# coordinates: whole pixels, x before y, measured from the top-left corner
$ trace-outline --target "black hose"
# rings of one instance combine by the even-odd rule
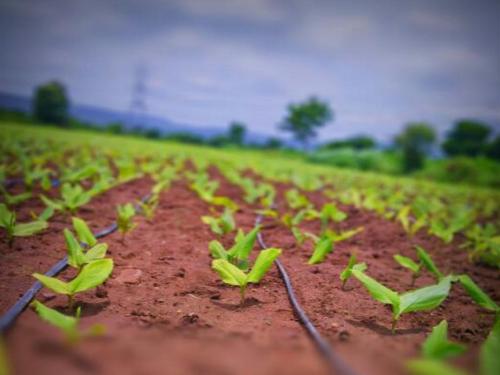
[[[10,328],[17,318],[24,310],[42,288],[44,286],[38,281],[36,281],[11,308],[4,313],[0,319],[0,333],[4,333]],[[56,263],[49,271],[45,273],[45,276],[53,277],[65,269],[68,265],[67,260],[67,256]],[[98,238],[102,238],[114,232],[118,229],[118,224],[114,221],[111,225],[95,234],[94,237]],[[147,194],[140,200],[143,202],[147,202],[150,198],[152,194]],[[136,204],[135,207],[136,211],[140,211],[140,207]]]
[[[340,375],[356,375],[356,372],[351,368],[336,354],[328,343],[320,334],[303,309],[298,301],[289,276],[285,268],[278,258],[274,262],[283,281],[286,289],[289,300],[295,313],[299,320],[306,330],[317,348],[328,364],[332,373]],[[260,231],[259,233],[258,231],[257,238],[259,244],[262,249],[268,248]],[[259,225],[262,221],[262,215],[258,215],[254,224]]]

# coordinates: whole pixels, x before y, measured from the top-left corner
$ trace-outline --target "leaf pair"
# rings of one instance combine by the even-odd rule
[[[44,274],[35,273],[32,275],[46,287],[58,294],[67,295],[69,300],[69,308],[72,309],[73,298],[75,294],[88,290],[100,285],[106,281],[110,275],[113,269],[113,263],[112,259],[99,259],[101,260],[96,260],[83,266],[77,277],[69,282],[64,282],[56,278],[43,275]]]
[[[412,273],[412,286],[417,276],[419,278],[422,267],[426,268],[429,272],[433,274],[435,278],[439,281],[444,277],[435,264],[432,259],[430,255],[420,246],[416,245],[415,248],[419,259],[419,263],[417,263],[410,258],[398,254],[394,255],[395,261],[403,267],[409,269]]]
[[[241,300],[241,304],[244,301],[246,289],[249,283],[259,283],[272,265],[274,261],[281,253],[281,249],[274,248],[270,248],[261,251],[258,256],[250,272],[246,273],[239,268],[228,261],[228,260],[220,258],[212,261],[212,267],[219,275],[223,282],[229,285],[237,286],[240,288]]]
[[[220,217],[204,216],[201,218],[204,223],[210,226],[210,229],[215,233],[219,235],[226,234],[233,231],[236,227],[232,211],[226,207]]]
[[[393,312],[393,332],[397,322],[402,314],[411,312],[432,310],[436,308],[445,300],[449,293],[451,285],[452,277],[450,276],[445,277],[435,285],[428,286],[400,294],[388,288],[358,269],[352,269],[352,275],[360,281],[374,299],[384,304],[391,304]]]
[[[133,221],[133,217],[134,217],[136,212],[134,206],[130,203],[123,205],[117,205],[116,210],[117,208],[117,223],[118,229],[122,234],[123,237],[125,234],[132,230],[136,225]]]
[[[81,333],[79,329],[80,315],[81,309],[77,307],[76,316],[74,317],[63,314],[56,310],[48,307],[36,300],[31,303],[31,305],[35,310],[41,319],[58,328],[63,332],[67,342],[70,344],[74,344],[81,340],[83,337],[103,335],[105,328],[102,324],[93,324],[86,333]]]
[[[323,262],[326,258],[326,256],[334,250],[334,244],[331,238],[325,236],[316,241],[313,253],[309,259],[308,262],[309,265],[317,264]]]
[[[73,267],[79,269],[83,266],[95,260],[104,258],[107,250],[107,244],[104,243],[98,244],[96,239],[85,222],[81,219],[74,217],[72,219],[74,228],[78,237],[78,241],[74,236],[72,232],[67,229],[64,229],[64,235],[68,253],[68,264]],[[80,243],[81,242],[90,247],[87,251],[84,251]]]
[[[351,276],[353,270],[358,270],[362,272],[364,272],[367,268],[367,267],[366,263],[357,263],[357,257],[355,253],[352,253],[349,259],[348,264],[341,273],[339,277],[342,282],[342,288],[344,288],[346,283]]]
[[[78,184],[72,185],[69,183],[64,183],[61,188],[61,199],[52,200],[41,194],[41,199],[47,207],[50,207],[57,211],[69,211],[74,214],[78,208],[88,203],[91,199],[91,195],[87,192]]]
[[[7,234],[7,238],[9,246],[12,246],[14,237],[25,237],[30,236],[39,232],[47,228],[49,224],[44,220],[36,220],[31,222],[25,223],[16,223],[16,217],[15,212],[11,212],[4,203],[0,203],[0,226],[6,230]]]
[[[210,241],[209,248],[211,254],[214,259],[225,259],[243,270],[248,270],[248,259],[251,251],[252,251],[260,226],[257,226],[245,235],[243,231],[239,230],[236,236],[234,245],[227,251],[220,242],[216,240]]]

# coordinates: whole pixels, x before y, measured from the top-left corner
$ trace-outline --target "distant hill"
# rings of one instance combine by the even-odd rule
[[[72,104],[70,110],[70,115],[79,121],[86,122],[102,126],[117,122],[121,123],[128,128],[132,128],[139,125],[144,128],[154,128],[159,130],[165,134],[181,132],[190,133],[204,138],[208,138],[226,133],[226,128],[222,126],[216,126],[200,127],[190,124],[179,123],[169,119],[151,115],[146,115],[138,117],[126,112],[115,111],[109,109],[85,105],[76,104]],[[0,108],[22,111],[27,113],[31,111],[31,98],[7,93],[0,92]],[[248,132],[246,139],[248,143],[264,143],[269,137],[263,134]]]

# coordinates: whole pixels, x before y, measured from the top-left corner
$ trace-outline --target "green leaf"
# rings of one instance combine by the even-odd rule
[[[399,306],[396,310],[395,318],[398,319],[401,314],[416,311],[424,311],[431,310],[437,307],[445,300],[449,293],[451,284],[451,277],[449,276],[444,278],[437,284],[417,289],[413,291],[407,292],[400,295],[400,302]]]
[[[430,359],[442,360],[448,358],[457,356],[463,353],[467,349],[464,345],[452,342],[448,340],[448,324],[446,320],[442,320],[438,325],[434,327],[430,335],[426,339],[422,346],[422,353],[425,358]]]
[[[212,261],[212,267],[219,275],[223,282],[227,284],[241,287],[245,286],[247,282],[245,273],[236,266],[224,259],[216,259]]]
[[[84,266],[81,271],[76,278],[67,284],[71,294],[82,292],[100,285],[109,277],[113,269],[113,263],[112,259],[100,259],[92,262]]]
[[[253,248],[257,235],[260,229],[260,225],[255,227],[249,233],[243,236],[237,236],[235,245],[230,249],[228,251],[228,255],[236,258],[240,260],[244,260],[248,259],[250,253]]]
[[[458,279],[461,284],[470,296],[477,304],[486,309],[492,311],[496,312],[500,312],[500,307],[479,287],[469,276],[464,274],[459,276]]]
[[[346,267],[341,273],[339,277],[343,284],[344,285],[351,276],[354,269],[359,270],[357,271],[364,272],[367,268],[367,266],[365,262],[356,264],[357,259],[355,253],[352,253],[350,257],[348,263]]]
[[[212,197],[210,203],[217,206],[222,206],[227,208],[231,210],[232,211],[236,211],[240,208],[239,207],[233,200],[227,197],[219,196]]]
[[[440,280],[444,277],[442,273],[437,268],[429,254],[420,246],[416,245],[415,247],[419,258],[426,269],[430,272],[435,275],[438,280]]]
[[[108,247],[109,246],[105,243],[99,243],[101,244],[97,244],[88,250],[84,253],[85,263],[89,263],[95,260],[104,258],[106,254]]]
[[[481,347],[480,352],[480,375],[498,375],[500,372],[500,319],[497,317],[496,321],[492,329],[487,338]]]
[[[250,272],[247,277],[247,282],[256,283],[260,282],[260,281],[272,265],[274,261],[281,253],[281,249],[275,248],[267,248],[269,249],[262,250],[259,254]]]
[[[333,241],[328,237],[322,237],[316,244],[312,255],[308,261],[308,264],[312,265],[313,264],[317,264],[323,262],[328,254],[333,251]]]
[[[81,219],[73,216],[72,220],[73,226],[75,230],[80,241],[88,245],[89,246],[94,246],[97,242],[97,241],[93,234],[84,220]]]
[[[0,227],[7,228],[12,225],[14,221],[15,223],[15,217],[14,213],[11,212],[4,203],[0,203]]]
[[[409,371],[412,375],[467,375],[467,373],[459,369],[453,367],[442,361],[430,359],[415,359],[407,362],[407,367]]]
[[[395,261],[402,266],[410,270],[414,273],[418,273],[420,269],[420,265],[416,263],[410,258],[397,254],[394,257]]]
[[[39,232],[47,228],[49,224],[45,221],[41,221],[37,220],[32,222],[15,224],[13,234],[14,236],[21,237],[30,236]]]
[[[76,268],[80,268],[85,262],[86,264],[84,255],[83,250],[81,246],[72,233],[72,232],[65,228],[63,232],[65,239],[66,245],[68,253],[68,264],[72,267]]]
[[[68,283],[63,282],[56,278],[43,275],[44,274],[34,273],[33,276],[34,277],[39,281],[47,288],[59,294],[68,295],[72,294]]]
[[[386,287],[374,279],[365,274],[361,270],[352,268],[352,275],[356,277],[365,287],[373,298],[378,301],[384,304],[389,304],[393,306],[393,309],[398,307],[400,302],[398,293]]]
[[[31,303],[38,315],[44,320],[54,326],[62,330],[69,336],[74,335],[76,331],[78,323],[78,319],[74,317],[65,315],[57,311],[46,306],[38,301],[36,300]]]
[[[214,259],[223,259],[227,260],[228,256],[226,251],[223,246],[220,242],[216,240],[212,240],[209,244],[209,249],[211,254]]]
[[[52,207],[46,207],[42,213],[38,216],[38,220],[41,221],[48,221],[54,214],[54,208]]]

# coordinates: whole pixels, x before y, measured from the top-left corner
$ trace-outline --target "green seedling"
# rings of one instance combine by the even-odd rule
[[[192,190],[196,192],[200,198],[206,202],[210,202],[213,198],[215,193],[219,186],[219,182],[214,180],[209,180],[209,176],[206,172],[202,172],[195,175],[192,182],[190,186]]]
[[[500,355],[499,357],[500,349],[500,319],[497,318],[492,330],[485,341],[482,345],[480,351],[480,375],[498,375],[500,372]]]
[[[410,215],[411,206],[408,205],[401,208],[396,217],[396,218],[401,224],[406,233],[410,235],[410,236],[414,236],[419,230],[425,226],[427,222],[427,218],[423,215],[414,220]]]
[[[234,245],[227,251],[220,242],[216,240],[210,241],[209,248],[211,254],[214,259],[224,259],[235,265],[239,268],[246,271],[249,267],[248,263],[248,259],[254,245],[260,226],[257,226],[245,235],[243,231],[239,230],[235,238]]]
[[[321,237],[315,244],[313,253],[309,259],[308,262],[309,265],[317,264],[323,262],[326,258],[326,256],[334,250],[334,244],[332,240],[328,237]]]
[[[363,231],[364,229],[363,227],[359,227],[357,228],[356,228],[344,231],[337,232],[330,229],[326,229],[323,234],[324,236],[328,236],[334,243],[344,241],[353,237]]]
[[[427,337],[422,346],[422,356],[427,359],[442,360],[449,358],[458,356],[466,351],[466,346],[448,340],[448,324],[446,320],[442,320],[438,325],[434,327],[430,335]]]
[[[76,278],[75,278],[69,282],[64,282],[56,278],[43,275],[44,274],[34,273],[33,276],[47,288],[58,294],[66,295],[68,298],[68,306],[69,310],[73,310],[74,296],[78,293],[80,293],[96,287],[104,283],[110,275],[113,269],[113,263],[112,259],[100,259],[84,265]]]
[[[500,306],[493,301],[469,276],[464,274],[457,277],[459,282],[466,291],[475,302],[480,306],[490,311],[494,312],[498,315],[500,315]]]
[[[204,223],[210,226],[210,229],[216,234],[221,235],[229,233],[235,230],[235,223],[232,211],[226,207],[220,217],[204,216],[201,218]]]
[[[224,207],[232,211],[232,212],[236,212],[239,208],[238,204],[228,197],[218,196],[213,196],[209,202],[211,205]]]
[[[410,258],[397,254],[395,256],[394,254],[394,259],[398,264],[407,269],[411,271],[412,275],[412,280],[411,285],[414,285],[416,279],[419,277],[421,268],[421,264],[418,264],[415,262]]]
[[[445,300],[449,293],[451,285],[452,277],[448,276],[443,278],[437,284],[421,288],[415,290],[400,294],[388,288],[374,279],[359,270],[353,269],[351,274],[360,281],[374,299],[384,304],[391,304],[393,312],[393,319],[392,330],[394,333],[397,322],[402,314],[417,311],[426,311],[435,309]]]
[[[367,268],[367,267],[366,263],[357,263],[357,258],[355,253],[352,253],[350,257],[347,265],[341,273],[339,277],[342,282],[342,289],[344,289],[346,284],[348,280],[352,275],[352,271],[355,269],[361,271],[359,272],[364,272]]]
[[[0,192],[2,193],[4,201],[5,202],[7,206],[14,206],[19,204],[31,198],[33,194],[31,193],[33,192],[26,192],[15,195],[9,194],[7,190],[0,183]]]
[[[229,285],[237,286],[240,288],[241,304],[244,302],[246,289],[249,283],[259,283],[272,265],[274,261],[281,253],[281,249],[274,248],[270,248],[261,251],[258,256],[250,272],[246,273],[236,266],[224,259],[216,259],[212,261],[212,267],[219,275],[223,282]]]
[[[442,279],[444,276],[439,270],[433,261],[431,257],[421,246],[417,245],[415,245],[415,250],[416,248],[417,255],[420,260],[422,264],[427,270],[433,274],[438,281]]]
[[[347,218],[347,214],[339,209],[338,209],[336,205],[332,203],[326,203],[319,212],[311,208],[308,212],[309,217],[317,218],[320,219],[321,225],[321,230],[322,234],[327,228],[330,221],[337,223],[343,221]]]
[[[91,194],[83,189],[79,184],[72,185],[69,183],[64,183],[61,188],[61,199],[52,200],[41,194],[41,199],[47,207],[53,208],[56,211],[68,211],[73,214],[77,211],[78,208],[88,203],[91,198]]]
[[[141,201],[137,201],[137,203],[139,207],[141,212],[148,222],[151,222],[154,216],[154,214],[158,206],[159,202],[159,198],[158,194],[153,194],[145,201],[139,200]]]
[[[290,189],[285,192],[285,197],[287,201],[290,208],[295,209],[305,208],[310,207],[311,203],[307,197],[299,192],[297,189]]]
[[[41,220],[36,220],[31,222],[25,223],[16,223],[16,216],[15,212],[10,211],[4,203],[0,203],[0,227],[5,229],[7,236],[7,240],[9,247],[12,247],[15,237],[27,237],[37,233],[49,227],[47,221]]]
[[[126,234],[135,228],[136,224],[132,221],[136,213],[134,207],[131,203],[128,203],[124,205],[117,205],[117,224],[119,232],[122,234],[122,240],[124,240]]]
[[[79,242],[75,237],[72,232],[67,229],[64,229],[64,235],[68,253],[68,264],[72,267],[76,268],[80,270],[84,265],[105,257],[108,246],[104,243],[99,244],[85,222],[79,218],[73,217],[73,226],[77,234]],[[88,250],[84,251],[81,244],[82,242],[85,246],[89,247]]]
[[[48,307],[36,300],[31,303],[31,305],[37,313],[41,319],[59,329],[63,334],[67,343],[73,345],[87,337],[102,336],[105,332],[105,327],[101,324],[95,324],[90,327],[88,331],[82,333],[79,328],[81,309],[80,307],[77,308],[75,317],[63,314],[56,310]]]

